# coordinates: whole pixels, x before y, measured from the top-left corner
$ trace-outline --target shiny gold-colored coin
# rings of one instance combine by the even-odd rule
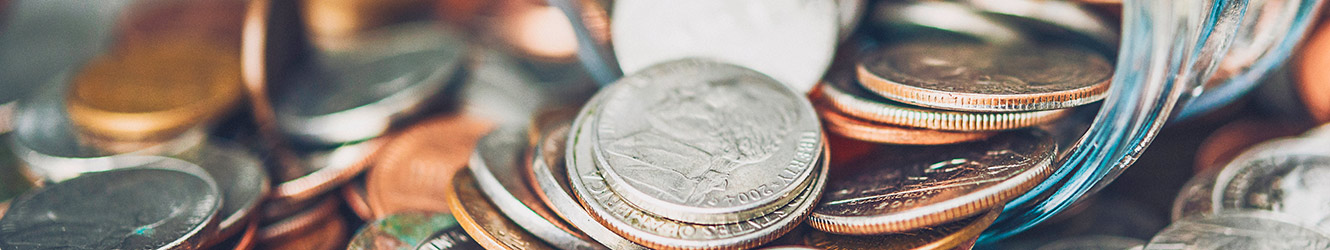
[[[110,139],[132,141],[151,141],[171,138],[229,111],[242,98],[239,53],[216,45],[196,40],[161,40],[153,43],[136,43],[115,52],[93,59],[73,77],[68,98],[68,114],[74,124],[89,134]]]
[[[837,134],[847,138],[864,141],[880,143],[907,145],[939,145],[960,143],[981,140],[997,134],[997,132],[956,132],[903,127],[866,121],[850,117],[825,107],[818,107],[818,115],[824,120],[824,125],[829,132]]]
[[[538,238],[528,233],[511,221],[504,215],[498,211],[496,206],[479,190],[474,176],[469,171],[459,171],[451,180],[452,185],[445,188],[445,199],[450,209],[465,231],[478,243],[487,249],[530,249],[534,250],[553,249]]]
[[[810,230],[805,237],[805,244],[822,249],[834,250],[849,249],[896,250],[947,250],[962,247],[979,236],[985,229],[993,223],[1000,213],[1002,209],[995,209],[990,212],[954,222],[934,227],[928,227],[904,233],[864,236],[840,235],[814,230]]]
[[[951,111],[911,107],[875,96],[856,84],[852,79],[829,80],[818,85],[810,96],[847,115],[871,121],[908,127],[955,131],[991,131],[1017,129],[1051,122],[1071,114],[1072,109],[1064,109],[1022,112],[984,113]]]
[[[465,114],[459,114],[454,116],[435,118],[413,125],[397,135],[385,145],[373,169],[366,174],[365,184],[368,204],[375,218],[398,213],[416,211],[445,213],[449,212],[448,206],[442,201],[445,187],[452,185],[447,180],[451,179],[453,174],[465,167],[478,140],[495,127],[492,123],[481,118]]]

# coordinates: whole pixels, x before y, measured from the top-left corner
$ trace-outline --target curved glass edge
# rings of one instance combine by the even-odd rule
[[[1150,143],[1188,88],[1198,86],[1211,76],[1232,41],[1247,4],[1247,0],[1184,0],[1168,1],[1146,0],[1125,0],[1123,6],[1123,40],[1109,94],[1091,126],[1082,139],[1070,149],[1059,170],[1038,187],[1008,204],[999,220],[980,237],[980,244],[989,244],[1026,230],[1060,212],[1090,192],[1098,183],[1109,181],[1132,163]]]
[[[1268,33],[1256,32],[1238,35],[1249,36],[1271,36],[1281,40],[1269,49],[1247,69],[1229,79],[1217,87],[1199,96],[1194,100],[1186,104],[1182,111],[1174,117],[1173,121],[1185,120],[1208,112],[1230,103],[1258,86],[1262,78],[1274,69],[1284,64],[1293,51],[1306,35],[1315,20],[1316,14],[1323,0],[1292,0],[1283,2],[1285,8],[1292,8],[1295,12],[1287,29],[1275,29]],[[1282,1],[1261,0],[1255,0],[1250,4],[1255,7],[1273,3],[1278,4]]]

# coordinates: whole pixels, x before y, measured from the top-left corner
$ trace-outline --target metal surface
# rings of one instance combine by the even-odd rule
[[[1178,221],[1161,231],[1146,245],[1144,249],[1185,249],[1189,250],[1248,249],[1330,249],[1330,238],[1318,231],[1281,221],[1268,214],[1251,212],[1222,214],[1208,217],[1195,217]]]
[[[460,225],[451,215],[427,213],[403,213],[390,215],[368,223],[356,232],[347,246],[347,250],[411,250],[433,238],[436,232],[460,229]]]
[[[475,178],[470,172],[461,172],[454,176],[451,182],[453,186],[449,187],[446,192],[450,195],[445,196],[452,212],[469,236],[486,249],[509,249],[538,250],[555,249],[536,237],[528,233],[521,227],[515,224],[508,218],[480,191]]]

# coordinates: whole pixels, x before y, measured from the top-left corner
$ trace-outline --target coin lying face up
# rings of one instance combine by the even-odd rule
[[[49,186],[16,199],[4,218],[0,220],[0,248],[7,249],[191,249],[200,244],[206,228],[212,225],[223,200],[213,179],[198,166],[179,160],[163,158],[150,163],[88,174]]]

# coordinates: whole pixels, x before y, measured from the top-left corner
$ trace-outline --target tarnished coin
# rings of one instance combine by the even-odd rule
[[[809,220],[809,225],[823,231],[841,234],[866,235],[902,232],[943,224],[999,207],[1008,200],[1024,193],[1045,179],[1056,168],[1051,164],[1057,151],[1057,146],[1047,132],[1035,128],[1003,133],[983,141],[945,146],[900,146],[884,145],[870,157],[865,157],[846,166],[832,166],[843,171],[857,171],[855,175],[839,177],[831,182],[827,192]]]
[[[978,237],[997,217],[1002,209],[995,209],[986,213],[933,227],[926,227],[902,233],[865,236],[839,235],[814,230],[810,230],[805,237],[805,244],[821,249],[834,250],[848,249],[901,250],[915,249],[920,250],[928,249],[947,250],[961,246]]]
[[[594,129],[588,137],[600,169],[611,189],[631,205],[645,212],[673,220],[701,224],[728,224],[760,217],[787,204],[807,187],[816,169],[813,164],[824,145],[818,120],[807,100],[766,75],[738,66],[699,59],[686,59],[659,64],[622,79],[616,84],[624,87],[607,95],[601,111],[593,115]]]
[[[420,244],[413,249],[417,250],[483,250],[484,248],[478,244],[459,226],[437,231]]]
[[[501,212],[526,231],[550,244],[567,249],[606,249],[587,236],[567,225],[537,198],[530,187],[522,180],[521,165],[528,142],[525,125],[510,124],[497,129],[479,140],[469,162],[469,169],[481,191]]]
[[[411,250],[431,239],[436,232],[461,228],[451,215],[443,214],[414,212],[389,215],[369,223],[358,230],[349,242],[348,250]]]
[[[1330,154],[1288,154],[1274,155],[1253,159],[1227,166],[1219,174],[1215,187],[1217,192],[1212,195],[1217,211],[1264,210],[1297,217],[1298,222],[1303,222],[1318,229],[1330,232],[1330,197],[1325,196],[1325,191],[1330,189]]]
[[[239,52],[221,45],[195,40],[176,39],[134,44],[92,60],[76,72],[72,80],[67,99],[69,119],[84,133],[113,140],[140,141],[158,141],[177,136],[187,130],[207,123],[235,107],[242,95]]]
[[[477,141],[494,127],[490,122],[470,114],[463,114],[435,118],[412,125],[394,136],[385,145],[374,164],[374,168],[367,173],[365,180],[366,198],[375,217],[398,213],[414,211],[429,212],[448,212],[447,205],[443,203],[443,187],[451,185],[446,180],[450,180],[452,174],[465,167]]]
[[[9,210],[0,222],[0,249],[51,249],[68,248],[91,249],[191,249],[199,246],[208,229],[216,225],[216,215],[221,206],[222,198],[216,184],[210,176],[196,165],[180,160],[165,158],[127,168],[91,173],[43,188],[14,200]]]
[[[1205,217],[1193,217],[1176,222],[1156,234],[1144,248],[1160,250],[1169,249],[1204,250],[1233,249],[1330,249],[1330,237],[1316,230],[1281,221],[1265,213],[1245,212],[1241,213],[1227,213]]]
[[[823,189],[826,179],[825,155],[828,151],[822,150],[814,166],[813,182],[792,200],[775,210],[752,219],[717,225],[695,224],[672,220],[649,213],[628,204],[621,195],[611,190],[603,172],[604,167],[597,167],[591,139],[594,132],[588,117],[598,110],[583,108],[573,126],[568,143],[565,162],[572,189],[579,201],[591,216],[609,229],[634,242],[655,249],[730,249],[754,247],[774,240],[798,225],[812,208]]]
[[[621,0],[614,2],[611,23],[612,45],[625,75],[633,75],[656,64],[689,57],[708,58],[744,66],[768,74],[796,91],[806,92],[817,82],[830,62],[839,31],[836,1],[782,0],[757,0],[723,1],[692,0],[681,2],[667,2],[647,0]]]
[[[377,139],[347,144],[335,147],[329,150],[307,149],[303,152],[297,152],[302,158],[306,174],[297,178],[278,183],[273,190],[273,194],[269,203],[301,203],[310,202],[316,198],[349,181],[365,171],[372,163],[387,138],[377,138]]]
[[[910,128],[872,122],[846,116],[830,108],[818,106],[818,114],[824,121],[827,131],[849,138],[862,141],[891,144],[908,145],[939,145],[960,143],[980,140],[991,137],[999,132],[990,131],[984,132],[967,132],[945,131],[916,128]]]
[[[474,176],[468,171],[459,171],[450,182],[454,185],[447,189],[446,199],[451,211],[467,233],[482,246],[488,249],[555,249],[536,237],[530,234],[507,218],[486,198],[484,193],[480,191]]]
[[[970,43],[958,40],[931,40],[898,43],[887,45],[862,57],[858,69],[859,80],[865,87],[886,98],[913,105],[948,110],[986,112],[1006,112],[1062,109],[1083,105],[1103,99],[1107,93],[1113,66],[1104,56],[1086,48],[1058,44],[999,47],[991,44]]]
[[[433,23],[423,24],[404,24],[399,27],[390,27],[392,32],[383,34],[383,38],[345,51],[324,51],[277,84],[268,85],[267,93],[276,115],[277,123],[283,132],[301,142],[321,145],[347,143],[372,138],[385,132],[394,121],[428,109],[430,100],[445,89],[464,60],[467,44],[456,34]]]
[[[1071,114],[1072,109],[1064,109],[1021,112],[995,113],[983,113],[948,111],[913,107],[877,96],[857,83],[852,71],[832,71],[826,80],[810,93],[810,97],[826,104],[847,115],[871,121],[908,127],[955,131],[985,131],[1018,129],[1048,123]]]
[[[1146,242],[1142,240],[1117,236],[1099,235],[1094,236],[1086,236],[1064,239],[1052,242],[1039,247],[1037,250],[1122,250],[1144,245]]]
[[[261,160],[245,149],[237,145],[215,142],[204,146],[198,153],[197,159],[191,160],[200,166],[216,181],[223,198],[222,204],[217,215],[218,225],[215,233],[207,236],[209,241],[203,245],[208,246],[216,244],[244,230],[249,221],[257,220],[258,209],[261,202],[267,197],[270,186],[270,182]]]

